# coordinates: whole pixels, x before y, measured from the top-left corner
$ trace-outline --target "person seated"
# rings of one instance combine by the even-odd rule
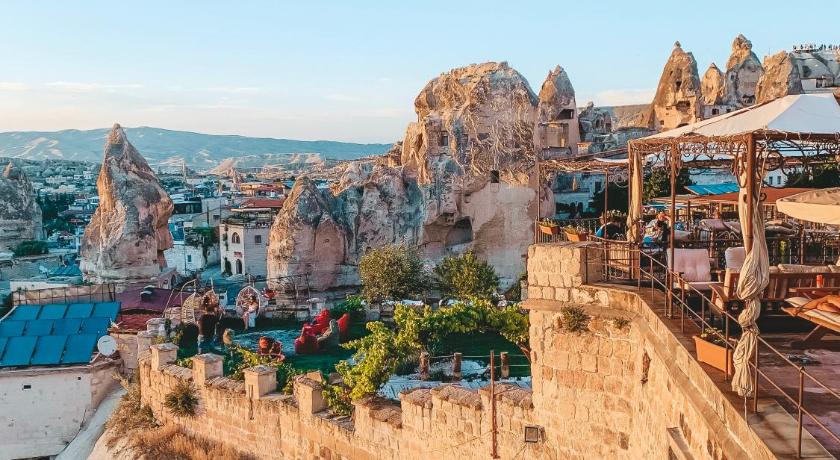
[[[322,335],[318,336],[317,340],[320,350],[328,347],[337,347],[340,342],[340,330],[337,321],[333,319],[334,320],[330,320],[328,328]]]
[[[620,217],[616,216],[611,216],[608,222],[600,227],[595,234],[596,237],[607,239],[614,240],[620,239],[623,234],[621,227],[621,221]]]
[[[283,361],[286,357],[282,352],[282,342],[276,340],[267,336],[262,336],[259,338],[258,345],[257,354],[261,356],[268,356],[279,361]]]

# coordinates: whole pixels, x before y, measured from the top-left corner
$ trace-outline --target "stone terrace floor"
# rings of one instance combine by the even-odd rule
[[[768,381],[759,381],[759,416],[751,412],[752,400],[748,403],[749,411],[747,418],[751,427],[768,443],[779,458],[796,458],[796,410]],[[802,350],[791,347],[791,342],[803,339],[807,332],[762,334],[763,338],[785,356],[792,355],[805,356],[815,362],[804,367],[808,372],[834,391],[840,394],[840,335],[826,335],[823,339],[825,347]],[[804,406],[835,434],[840,434],[840,400],[814,384],[809,384],[806,377],[804,397]],[[760,347],[759,367],[779,386],[795,400],[798,392],[799,372],[766,347]],[[685,331],[681,333],[681,322],[679,316],[668,319],[665,314],[665,296],[663,292],[642,288],[638,293],[656,312],[660,318],[690,352],[695,353],[693,337],[700,328],[686,318]],[[803,416],[803,424],[811,436],[803,432],[803,458],[840,458],[840,444],[807,417]],[[701,363],[711,378],[735,407],[744,407],[744,400],[731,390],[731,382],[721,371]],[[636,291],[635,287],[603,283],[603,285]],[[822,446],[815,444],[815,438]]]

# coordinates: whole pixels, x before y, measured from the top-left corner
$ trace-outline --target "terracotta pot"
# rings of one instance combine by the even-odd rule
[[[697,356],[697,360],[707,364],[726,373],[731,376],[734,372],[732,349],[718,345],[703,339],[695,335],[694,338]]]
[[[588,237],[588,233],[579,233],[581,234],[573,233],[566,233],[566,235],[569,241],[578,242],[583,241],[587,241]]]
[[[552,226],[541,224],[539,224],[539,228],[542,233],[550,235],[556,235],[559,233],[560,227],[555,225],[556,226]]]

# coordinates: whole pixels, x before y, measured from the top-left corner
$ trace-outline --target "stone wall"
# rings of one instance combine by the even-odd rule
[[[694,359],[686,343],[649,307],[650,298],[635,290],[596,284],[601,278],[598,249],[587,242],[532,246],[529,250],[529,282],[526,306],[529,311],[533,391],[503,385],[497,388],[497,450],[501,459],[617,458],[622,459],[657,458],[768,459],[774,456],[748,426],[738,410]],[[356,402],[354,418],[330,416],[318,381],[307,375],[296,379],[292,396],[277,392],[273,369],[257,367],[247,370],[244,383],[221,377],[221,358],[209,354],[196,357],[192,371],[173,364],[178,349],[163,343],[140,355],[140,371],[143,399],[161,420],[177,423],[190,433],[243,449],[261,458],[328,458],[367,459],[490,458],[492,442],[490,390],[471,391],[451,384],[433,389],[418,389],[402,394],[399,402],[376,399]],[[193,381],[201,401],[197,417],[190,419],[172,417],[162,401],[179,381]],[[563,307],[577,305],[591,318],[585,332],[568,332],[563,323]],[[525,443],[526,426],[538,435],[535,443]]]

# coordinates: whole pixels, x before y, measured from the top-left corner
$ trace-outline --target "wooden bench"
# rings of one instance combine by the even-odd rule
[[[770,273],[768,286],[761,295],[762,312],[769,306],[774,307],[782,305],[787,298],[795,296],[795,288],[815,287],[817,275],[822,275],[824,286],[829,287],[840,286],[840,272],[798,272],[780,271]],[[724,276],[724,281],[710,286],[712,290],[711,306],[719,315],[724,312],[737,313],[742,302],[736,295],[736,290],[739,276],[739,272],[727,272]]]

